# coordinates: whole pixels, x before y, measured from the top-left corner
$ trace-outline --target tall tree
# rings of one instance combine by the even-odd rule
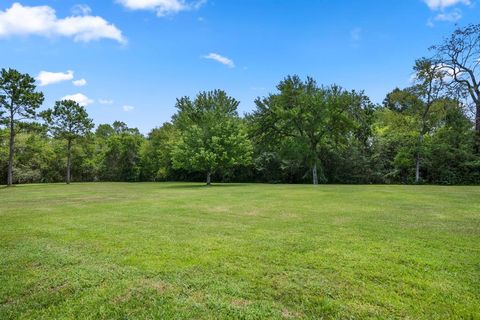
[[[415,183],[419,183],[421,179],[421,165],[424,152],[424,137],[438,126],[438,116],[440,105],[448,102],[444,99],[447,94],[445,80],[447,72],[441,64],[431,59],[422,58],[415,61],[413,69],[415,73],[414,85],[402,90],[396,89],[389,93],[384,101],[384,106],[392,112],[398,113],[397,120],[401,119],[406,121],[410,126],[410,133],[417,136],[415,144],[410,145],[405,150],[406,142],[403,143],[403,151],[397,155],[406,161],[400,161],[399,163],[407,164],[408,154],[414,155],[415,171]],[[395,130],[397,133],[402,132],[408,132],[408,126],[403,125]],[[394,116],[389,117],[385,117],[385,112],[382,121],[393,122]]]
[[[424,136],[432,129],[433,125],[430,115],[434,103],[438,102],[444,93],[445,85],[446,72],[442,65],[430,59],[423,58],[417,60],[414,67],[416,82],[416,86],[413,87],[413,90],[422,101],[419,105],[419,109],[415,110],[420,119],[420,125],[418,137],[418,144],[416,153],[415,178],[415,183],[420,183],[420,173]]]
[[[415,163],[416,152],[418,144],[418,140],[420,123],[417,110],[422,110],[423,104],[422,100],[409,88],[401,90],[396,89],[389,93],[384,101],[384,107],[376,111],[376,118],[373,127],[374,130],[373,141],[375,153],[373,156],[377,165],[377,171],[386,183],[400,182],[405,183],[410,183],[414,181]]]
[[[318,172],[319,158],[322,146],[338,144],[342,138],[346,136],[346,132],[353,126],[354,109],[360,109],[365,102],[364,95],[353,92],[348,92],[337,86],[319,87],[312,77],[303,82],[298,76],[287,76],[277,87],[279,93],[270,95],[265,98],[258,98],[255,102],[257,107],[252,116],[253,122],[256,129],[256,133],[266,139],[283,139],[287,137],[293,138],[298,145],[304,146],[305,154],[311,168],[313,185],[318,185]]]
[[[12,69],[2,69],[0,73],[0,110],[3,109],[6,111],[6,122],[9,129],[9,151],[7,175],[7,185],[10,186],[13,184],[13,166],[15,146],[16,125],[21,121],[27,119],[31,119],[36,117],[36,109],[44,102],[44,95],[40,92],[36,92],[35,79],[27,74],[22,74],[16,70]]]
[[[41,115],[49,126],[49,129],[56,138],[66,140],[67,144],[67,158],[66,183],[70,185],[71,179],[72,147],[73,142],[77,139],[83,137],[90,132],[93,127],[93,122],[88,116],[86,109],[73,100],[63,100],[61,101],[57,101],[53,109],[49,109],[41,113]]]
[[[207,185],[211,185],[211,175],[220,170],[239,165],[245,165],[250,163],[253,150],[251,143],[248,139],[245,129],[237,114],[238,101],[230,97],[222,90],[199,93],[194,101],[187,97],[176,100],[178,112],[173,117],[174,123],[181,131],[180,141],[173,150],[173,166],[177,169],[181,168],[194,171],[201,171],[205,173]]]
[[[456,29],[449,38],[445,39],[444,43],[432,47],[436,52],[436,59],[442,67],[446,69],[451,78],[451,86],[462,90],[470,97],[473,103],[476,134],[476,151],[480,153],[480,24],[472,24],[462,28]]]

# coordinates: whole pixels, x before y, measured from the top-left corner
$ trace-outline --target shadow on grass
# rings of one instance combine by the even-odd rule
[[[248,186],[245,184],[241,184],[235,183],[229,184],[225,183],[225,184],[220,183],[218,184],[213,184],[209,186],[205,184],[180,184],[168,185],[164,187],[166,188],[181,189],[203,189],[201,188],[208,189],[214,188],[235,187],[241,187]]]

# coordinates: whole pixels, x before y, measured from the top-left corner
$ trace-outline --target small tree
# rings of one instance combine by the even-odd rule
[[[49,129],[56,138],[66,140],[67,144],[67,162],[66,183],[70,185],[71,177],[71,169],[72,145],[75,140],[86,135],[93,128],[93,124],[92,120],[88,118],[88,115],[84,107],[80,106],[77,102],[70,100],[64,100],[60,101],[57,101],[53,109],[49,109],[41,113],[41,115],[49,126]]]
[[[226,169],[233,166],[251,163],[253,148],[240,119],[237,114],[236,110],[239,103],[234,99],[228,96],[224,91],[217,90],[209,92],[201,92],[194,101],[187,97],[182,98],[177,101],[178,112],[174,117],[174,122],[179,128],[181,132],[181,139],[172,152],[173,167],[177,169],[181,168],[189,170],[205,172],[207,185],[211,185],[211,175],[221,169]]]
[[[7,185],[10,186],[13,184],[13,166],[15,146],[16,125],[21,121],[27,119],[31,119],[36,117],[36,109],[43,103],[44,99],[43,93],[36,92],[35,79],[27,74],[22,74],[16,70],[12,69],[2,69],[0,73],[0,114],[4,108],[6,115],[6,123],[9,129],[9,150],[7,176]]]

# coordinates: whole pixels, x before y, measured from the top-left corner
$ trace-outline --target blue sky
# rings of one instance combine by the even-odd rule
[[[73,97],[86,105],[89,113],[97,124],[121,120],[145,133],[169,120],[173,113],[176,98],[186,95],[193,96],[201,90],[223,89],[241,102],[240,113],[253,110],[255,97],[273,92],[277,83],[288,74],[313,77],[321,84],[338,84],[348,89],[364,90],[374,102],[381,102],[388,91],[408,85],[414,59],[428,55],[428,47],[440,41],[454,29],[455,24],[479,23],[480,9],[474,0],[205,0],[104,0],[100,1],[78,0],[2,0],[0,6],[0,67],[11,67],[38,77],[39,88],[46,94],[45,107],[51,107],[54,101],[66,97]]]

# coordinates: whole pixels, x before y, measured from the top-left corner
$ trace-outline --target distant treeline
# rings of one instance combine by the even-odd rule
[[[321,86],[312,78],[302,79],[297,76],[289,76],[282,80],[272,94],[255,99],[256,109],[242,117],[236,112],[239,102],[221,90],[199,93],[195,98],[183,97],[176,100],[177,111],[170,122],[152,130],[147,136],[121,122],[94,126],[85,109],[72,100],[59,101],[50,109],[38,112],[44,100],[42,92],[38,92],[33,78],[12,69],[2,69],[0,77],[0,180],[1,184],[72,181],[192,181],[298,183],[403,183],[480,184],[480,25],[471,25],[457,30],[440,45],[432,47],[433,57],[417,59],[413,69],[415,76],[411,86],[389,92],[382,105],[375,105],[362,91],[348,91],[337,85]]]

